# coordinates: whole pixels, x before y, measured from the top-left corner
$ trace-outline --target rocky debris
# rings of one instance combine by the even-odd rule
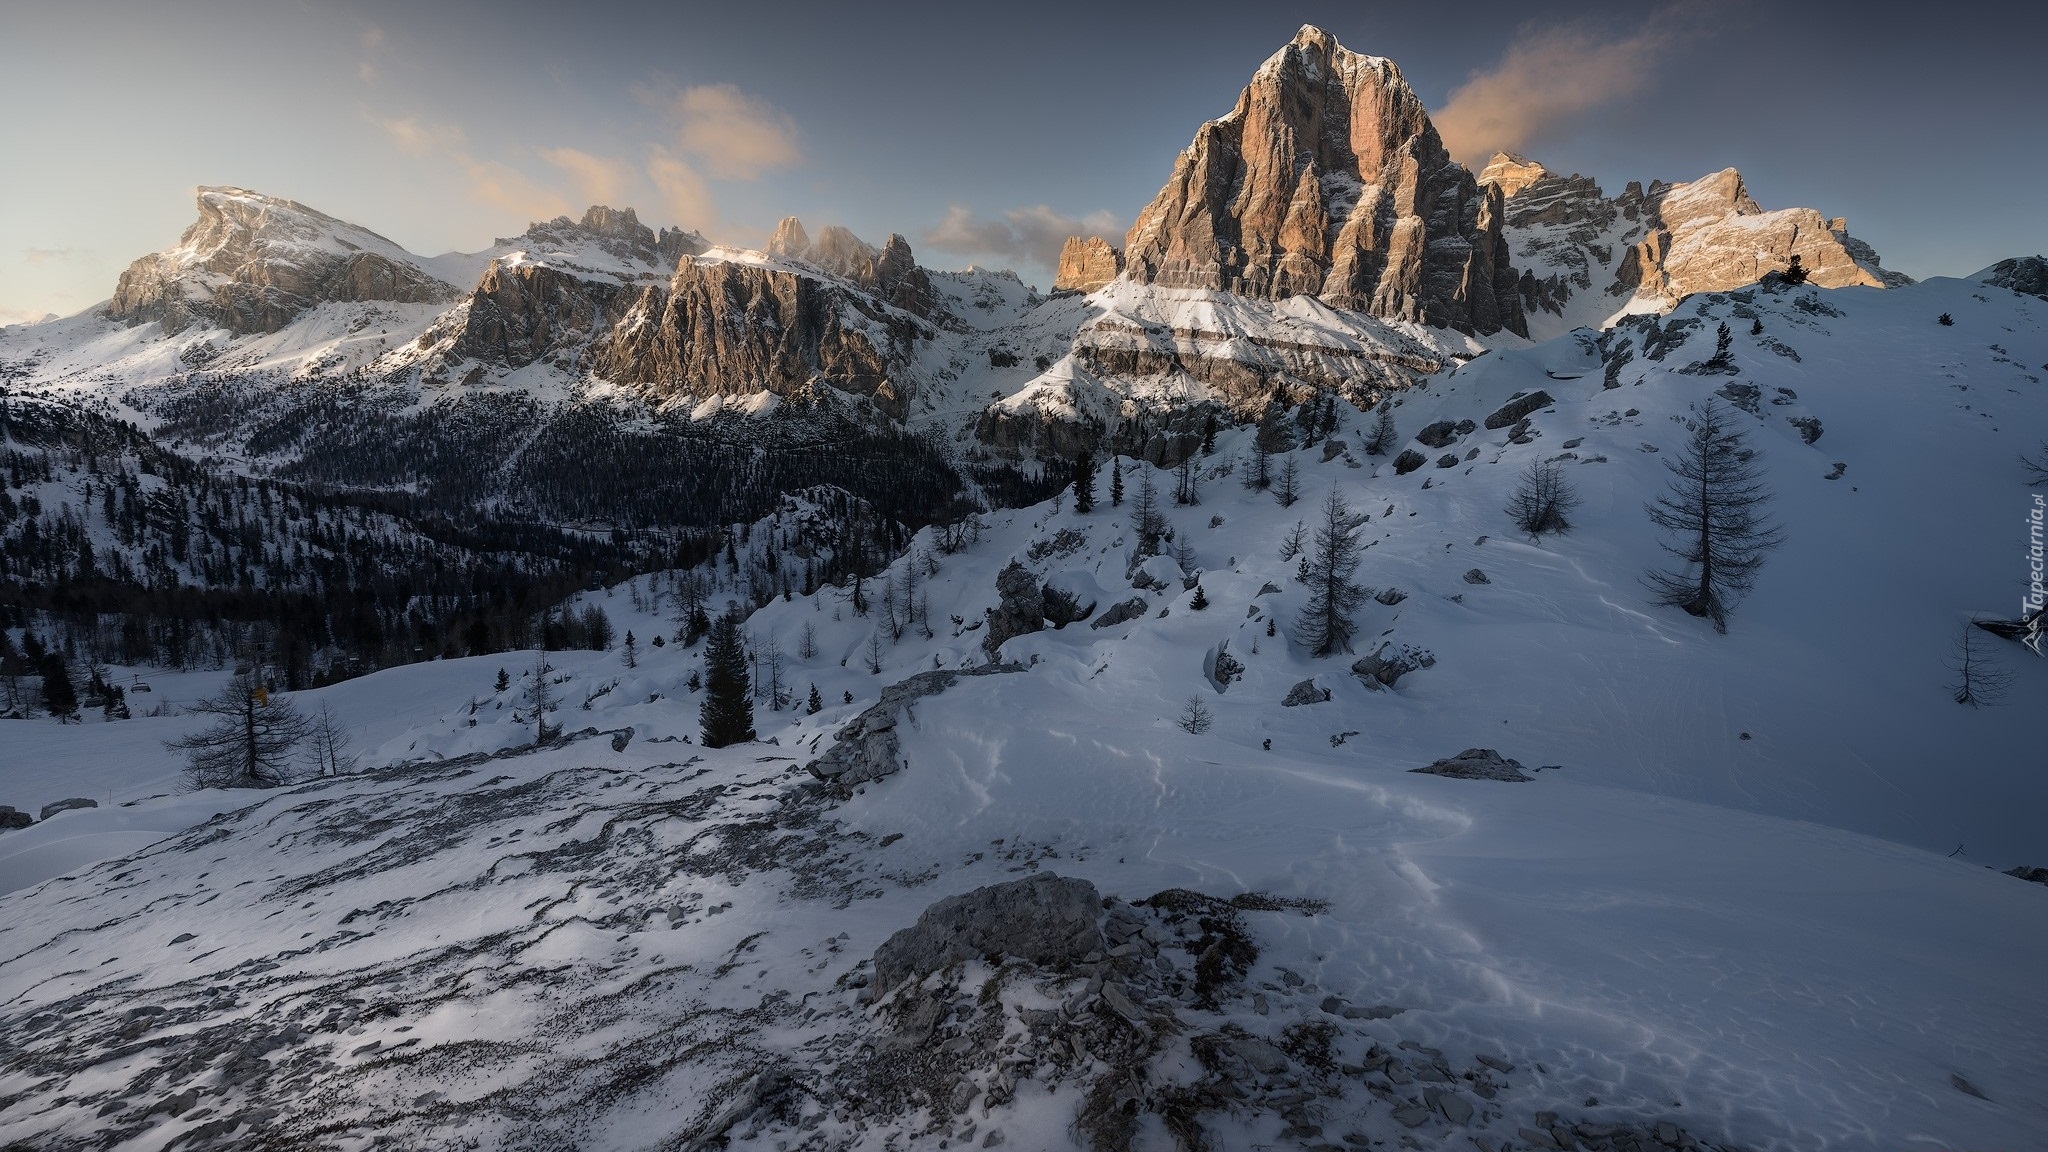
[[[2006,871],[2005,874],[2026,881],[2044,885],[2048,885],[2048,867],[2030,866],[2017,866]]]
[[[1816,416],[1787,416],[1787,421],[1800,432],[1803,441],[1807,444],[1813,444],[1821,437],[1823,430],[1821,422]]]
[[[1391,61],[1345,50],[1327,31],[1305,25],[1291,43],[1262,64],[1228,116],[1203,124],[1156,199],[1142,212],[1126,238],[1126,274],[1165,287],[1216,289],[1270,299],[1309,294],[1340,308],[1482,334],[1506,330],[1525,334],[1516,275],[1509,265],[1499,188],[1483,187],[1447,153],[1421,101]]]
[[[836,733],[828,750],[805,767],[816,778],[843,789],[890,775],[904,767],[897,730],[901,712],[917,700],[943,692],[960,677],[1021,672],[1025,668],[1018,664],[996,664],[974,669],[946,669],[921,672],[883,688],[880,699]]]
[[[1059,257],[1053,286],[1055,291],[1093,292],[1111,282],[1122,272],[1124,265],[1124,252],[1099,236],[1066,238]]]
[[[1514,425],[1535,412],[1554,403],[1547,391],[1538,390],[1511,400],[1487,416],[1482,423],[1487,430],[1496,430]]]
[[[1283,699],[1282,707],[1294,707],[1326,702],[1332,699],[1332,690],[1319,686],[1314,677],[1299,682],[1292,687]]]
[[[1018,561],[1012,560],[997,576],[996,584],[1000,601],[997,607],[988,610],[986,632],[983,639],[983,648],[992,658],[998,654],[1003,643],[1014,637],[1041,630],[1045,620],[1045,598],[1036,577]]]
[[[1465,572],[1462,578],[1465,583],[1473,585],[1491,584],[1490,578],[1480,569],[1475,567]]]
[[[222,328],[236,336],[277,331],[314,306],[326,302],[380,301],[423,303],[455,300],[457,289],[426,272],[398,244],[298,203],[232,187],[200,187],[197,196],[198,219],[182,233],[178,246],[134,260],[120,276],[106,315],[131,326],[156,321],[170,334],[197,323]]]
[[[2048,299],[2048,257],[2036,255],[2002,260],[1978,275],[1977,280],[1986,284]]]
[[[74,810],[96,808],[100,805],[96,800],[88,798],[68,798],[45,805],[40,811],[38,819],[47,820],[59,812]]]
[[[1403,450],[1394,462],[1394,466],[1396,475],[1405,475],[1419,469],[1427,462],[1427,458],[1421,453],[1411,448]]]
[[[1118,603],[1105,610],[1091,622],[1091,628],[1098,629],[1115,626],[1144,616],[1149,608],[1149,603],[1142,595]]]
[[[1461,458],[1454,451],[1445,454],[1437,459],[1436,466],[1441,469],[1446,469],[1454,467],[1459,463]]]
[[[1435,449],[1447,447],[1459,438],[1476,430],[1477,426],[1470,419],[1457,421],[1443,420],[1428,424],[1415,435],[1416,441],[1427,447]]]
[[[1410,770],[1415,773],[1436,775],[1460,779],[1528,782],[1535,778],[1523,773],[1523,765],[1518,761],[1503,757],[1496,750],[1483,748],[1469,748],[1450,758],[1440,759],[1427,766]]]
[[[1043,872],[1026,879],[986,886],[944,899],[925,909],[915,924],[892,935],[874,953],[874,991],[883,996],[907,979],[919,980],[948,966],[979,957],[996,955],[1013,957],[1045,967],[1070,968],[1105,950],[1104,934],[1098,923],[1102,909],[1101,897],[1092,883]]]
[[[1351,671],[1362,679],[1368,688],[1393,687],[1402,676],[1414,671],[1433,667],[1436,661],[1432,653],[1409,645],[1395,645],[1389,641],[1376,652],[1353,663]]]
[[[30,827],[36,820],[27,812],[18,810],[9,805],[0,805],[0,831],[13,830]]]
[[[1057,629],[1085,620],[1094,613],[1098,602],[1077,584],[1059,588],[1054,581],[1048,581],[1041,591],[1043,619]]]

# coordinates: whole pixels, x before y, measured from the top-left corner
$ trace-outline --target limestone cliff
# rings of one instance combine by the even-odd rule
[[[1310,294],[1334,306],[1476,333],[1523,330],[1517,284],[1501,229],[1502,194],[1451,160],[1416,93],[1391,61],[1348,51],[1323,30],[1304,26],[1293,41],[1261,66],[1229,115],[1203,125],[1168,181],[1126,236],[1126,269],[1134,279],[1163,286],[1216,289],[1271,299]]]

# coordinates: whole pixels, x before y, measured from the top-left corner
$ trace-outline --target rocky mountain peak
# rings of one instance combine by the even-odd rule
[[[1512,198],[1539,181],[1555,175],[1541,164],[1515,153],[1502,151],[1495,153],[1478,177],[1479,183],[1499,187],[1505,197]]]
[[[1126,268],[1135,279],[1167,286],[1218,289],[1269,299],[1312,294],[1335,306],[1478,333],[1522,330],[1519,302],[1500,229],[1501,192],[1480,186],[1470,172],[1450,159],[1421,101],[1390,60],[1349,51],[1325,30],[1306,25],[1290,43],[1260,66],[1230,114],[1202,125],[1165,186],[1126,236]]]
[[[321,302],[379,300],[414,303],[453,299],[456,289],[420,268],[411,254],[382,236],[293,201],[235,187],[207,186],[196,191],[197,220],[183,232],[178,246],[138,259],[121,275],[107,314],[130,325],[158,321],[166,331],[178,331],[198,321],[239,334],[276,331]]]
[[[810,239],[800,219],[790,215],[781,220],[765,249],[766,254],[776,258],[793,259],[804,259],[810,251]]]
[[[572,248],[588,243],[619,259],[671,269],[682,256],[701,254],[711,246],[701,234],[676,228],[664,228],[659,234],[640,221],[634,209],[592,204],[578,221],[566,216],[532,224],[520,237],[501,238],[496,243],[503,248],[524,247]]]
[[[1065,240],[1060,255],[1053,285],[1055,291],[1093,292],[1113,281],[1124,268],[1124,252],[1099,236],[1074,237]]]

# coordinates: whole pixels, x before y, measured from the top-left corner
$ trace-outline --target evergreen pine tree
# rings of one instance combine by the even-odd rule
[[[1323,504],[1321,522],[1315,532],[1313,550],[1302,555],[1310,596],[1298,624],[1297,637],[1318,658],[1350,650],[1350,641],[1356,627],[1352,617],[1367,599],[1367,590],[1351,581],[1364,552],[1348,504],[1334,486]]]
[[[1113,467],[1111,485],[1111,495],[1112,507],[1120,507],[1124,497],[1124,487],[1120,456],[1115,456],[1113,460]]]
[[[755,740],[751,685],[739,618],[736,612],[727,612],[712,623],[705,652],[705,696],[700,711],[702,744],[706,747],[717,748]]]
[[[1645,507],[1654,525],[1672,534],[1676,542],[1663,545],[1685,565],[1678,572],[1652,571],[1645,577],[1661,604],[1681,607],[1691,615],[1712,619],[1717,631],[1726,632],[1726,617],[1736,599],[1749,590],[1767,552],[1783,542],[1782,528],[1767,519],[1763,510],[1771,498],[1760,463],[1728,408],[1711,399],[1693,408],[1685,444],[1665,461],[1673,475],[1667,492]]]
[[[66,722],[78,720],[79,700],[62,656],[53,650],[45,656],[42,665],[42,682],[44,706],[50,715]]]
[[[821,711],[823,706],[822,696],[814,682],[810,687],[806,707],[806,713],[814,715]]]
[[[1075,461],[1073,483],[1075,512],[1084,515],[1092,512],[1095,505],[1094,489],[1096,465],[1090,453],[1083,451]]]

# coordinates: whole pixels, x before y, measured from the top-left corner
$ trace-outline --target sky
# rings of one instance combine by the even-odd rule
[[[381,233],[421,255],[482,248],[537,221],[600,202],[636,208],[646,223],[694,228],[716,241],[758,247],[782,215],[847,226],[875,243],[902,232],[928,267],[1007,266],[1044,288],[1060,238],[1074,231],[1119,236],[1163,183],[1200,122],[1226,113],[1251,72],[1306,22],[1326,27],[1351,49],[1394,58],[1437,119],[1452,150],[1477,167],[1493,147],[1513,147],[1559,171],[1592,174],[1613,194],[1629,179],[1688,179],[1734,165],[1764,207],[1808,206],[1841,217],[1893,267],[1918,277],[1968,274],[2003,257],[2048,251],[2048,103],[2036,60],[2048,28],[2042,6],[1767,3],[1763,0],[1555,5],[1467,0],[1454,8],[1406,3],[941,4],[524,2],[161,0],[151,3],[0,1],[0,323],[75,312],[106,299],[129,260],[172,244],[192,218],[195,187],[229,183],[293,199]]]

